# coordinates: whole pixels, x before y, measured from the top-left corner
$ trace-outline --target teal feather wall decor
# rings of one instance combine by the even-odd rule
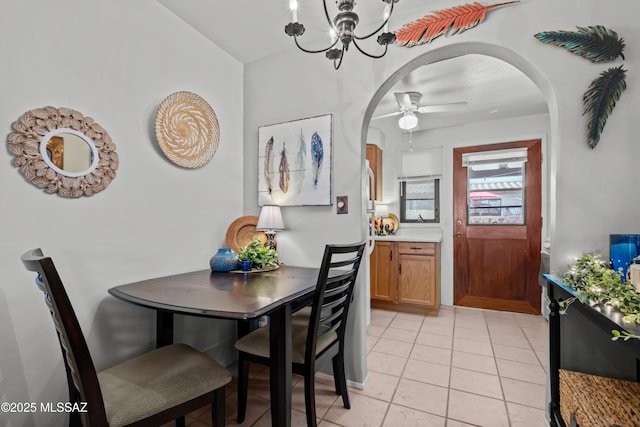
[[[603,26],[589,26],[585,27],[577,27],[578,31],[553,31],[541,32],[533,35],[539,40],[544,43],[562,47],[577,55],[581,56],[592,62],[597,63],[612,61],[619,57],[624,58],[623,51],[625,47],[624,40],[618,37],[616,32]]]
[[[601,73],[599,77],[594,80],[587,91],[583,96],[584,110],[583,115],[587,115],[587,142],[592,149],[598,144],[602,132],[609,116],[615,107],[622,93],[626,88],[626,71],[620,66],[611,68]]]

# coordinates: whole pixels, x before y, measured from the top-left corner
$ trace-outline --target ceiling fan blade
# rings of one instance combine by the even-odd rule
[[[390,117],[402,114],[402,112],[398,111],[399,112],[394,112],[377,116],[371,118],[373,119],[370,120],[373,120]]]
[[[408,93],[407,92],[403,92],[399,93],[397,91],[394,95],[398,103],[399,107],[404,107],[413,105],[412,104],[411,99]]]
[[[456,102],[454,103],[440,104],[432,105],[428,105],[420,106],[417,110],[417,112],[422,113],[438,112],[457,111],[463,109],[467,106],[468,102]]]

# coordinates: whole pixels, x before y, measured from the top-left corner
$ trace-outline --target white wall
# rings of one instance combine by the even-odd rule
[[[348,52],[340,70],[334,71],[330,62],[322,55],[305,54],[295,48],[250,64],[245,69],[245,211],[256,212],[257,128],[262,125],[329,113],[334,113],[334,174],[336,194],[350,196],[350,214],[337,216],[334,209],[288,207],[284,213],[292,245],[281,244],[285,263],[307,263],[319,256],[320,246],[328,241],[342,241],[364,235],[364,214],[356,209],[354,201],[362,193],[364,146],[363,134],[366,130],[377,90],[405,64],[422,56],[440,59],[467,52],[475,45],[518,67],[536,83],[549,103],[548,170],[549,206],[548,233],[552,240],[552,269],[559,271],[578,253],[600,249],[606,253],[609,233],[630,232],[640,230],[640,198],[628,197],[640,148],[631,133],[640,120],[639,95],[633,71],[640,68],[640,59],[633,54],[640,38],[634,16],[640,11],[640,5],[632,0],[620,0],[614,3],[594,0],[524,0],[517,4],[488,12],[486,21],[462,34],[439,38],[430,44],[409,49],[392,46],[386,57],[372,61],[353,50]],[[628,72],[628,86],[606,126],[600,145],[593,150],[587,147],[585,119],[582,115],[582,95],[600,72],[622,63],[593,64],[560,48],[541,43],[532,36],[539,31],[565,29],[570,30],[587,25],[604,25],[617,31],[627,44],[625,67]],[[395,28],[428,12],[452,6],[449,2],[441,0],[427,4],[422,13],[403,14],[400,2],[391,29]],[[359,353],[353,363],[366,364],[366,357]],[[366,301],[357,306],[363,311]],[[355,331],[364,335],[364,327]],[[365,319],[364,311],[357,314]]]
[[[224,242],[226,227],[243,212],[242,206],[243,66],[153,0],[60,0],[53,2],[23,0],[0,3],[0,55],[4,62],[0,87],[0,125],[7,136],[13,122],[28,110],[48,105],[73,108],[92,117],[111,134],[121,161],[116,178],[106,190],[91,197],[71,200],[47,194],[26,181],[12,164],[8,150],[0,150],[0,198],[2,205],[0,238],[0,401],[21,402],[57,402],[66,400],[66,381],[58,344],[50,317],[31,273],[24,269],[18,257],[31,248],[40,247],[55,260],[89,342],[98,369],[154,346],[155,326],[153,312],[114,299],[106,293],[111,286],[147,278],[207,268],[209,259]],[[180,90],[194,91],[208,101],[216,112],[222,129],[218,151],[209,163],[197,170],[183,169],[168,161],[156,146],[153,123],[157,106],[167,95]],[[232,322],[190,318],[177,320],[176,329],[183,339],[231,364],[233,360],[232,344],[235,337]],[[0,414],[0,425],[63,425],[66,416],[47,414]]]

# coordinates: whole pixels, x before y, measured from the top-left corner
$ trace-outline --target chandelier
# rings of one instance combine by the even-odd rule
[[[381,0],[387,4],[382,24],[376,30],[365,36],[359,36],[355,34],[355,29],[359,21],[359,17],[353,10],[356,0],[335,0],[339,12],[332,20],[328,13],[326,0],[323,1],[325,16],[331,30],[331,44],[324,49],[314,50],[303,48],[298,41],[298,37],[304,35],[305,27],[297,21],[297,11],[298,7],[297,0],[290,0],[289,4],[292,13],[293,21],[285,26],[285,33],[293,37],[297,47],[307,53],[319,53],[326,52],[326,57],[333,61],[336,70],[340,67],[344,55],[348,50],[351,44],[364,55],[375,59],[383,57],[387,53],[388,45],[395,42],[395,34],[387,31],[387,25],[393,10],[394,4],[400,0]],[[369,38],[381,31],[384,30],[377,38],[378,45],[384,46],[384,51],[378,55],[368,53],[359,46],[358,42]]]

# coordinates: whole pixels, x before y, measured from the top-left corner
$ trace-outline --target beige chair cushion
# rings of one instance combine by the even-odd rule
[[[98,377],[103,397],[108,422],[112,426],[122,426],[145,418],[221,387],[231,381],[231,374],[213,359],[185,344],[174,344],[154,350],[98,373]]]
[[[307,307],[295,313],[292,317],[292,360],[294,363],[303,364],[305,352],[308,329],[308,324],[311,308]],[[267,358],[269,358],[270,352],[269,339],[270,341],[269,327],[267,326],[258,329],[239,339],[236,343],[235,348],[239,351]],[[316,346],[316,354],[318,354],[337,340],[337,332],[331,332],[319,337]]]
[[[296,312],[292,315],[292,324],[294,324],[298,323],[304,325],[304,327],[308,327],[308,323],[310,319],[311,313],[311,307],[304,307],[304,308]]]

